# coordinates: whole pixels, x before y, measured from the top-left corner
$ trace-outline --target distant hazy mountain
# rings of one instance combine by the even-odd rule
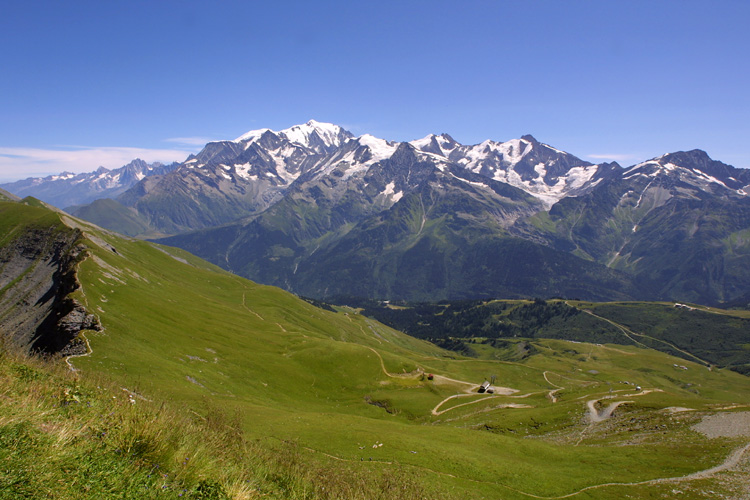
[[[444,133],[409,142],[393,142],[367,135],[357,137],[335,125],[312,121],[277,132],[266,129],[251,131],[232,141],[213,142],[166,175],[145,178],[113,201],[80,209],[74,213],[104,226],[130,234],[173,234],[163,242],[183,247],[243,276],[318,298],[342,295],[436,301],[445,298],[559,296],[598,299],[658,298],[716,302],[737,299],[750,287],[750,196],[750,172],[713,161],[702,151],[670,154],[624,169],[615,163],[594,165],[528,136],[508,141],[463,145]]]
[[[148,176],[164,174],[169,172],[175,168],[177,164],[165,165],[158,163],[149,164],[139,159],[136,159],[121,168],[111,170],[101,167],[94,172],[78,174],[67,172],[42,178],[30,178],[10,183],[0,184],[0,188],[4,189],[20,197],[32,196],[53,205],[63,208],[75,205],[84,205],[101,198],[112,198],[121,194],[141,180]]]
[[[11,193],[2,189],[0,189],[0,201],[18,201],[21,199],[17,196]]]

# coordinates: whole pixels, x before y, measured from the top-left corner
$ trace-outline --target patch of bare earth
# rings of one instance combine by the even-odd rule
[[[712,415],[705,417],[697,424],[692,427],[692,429],[703,434],[708,438],[731,437],[750,437],[750,412],[732,412],[728,413],[721,413]]]
[[[724,463],[717,467],[714,476],[713,490],[709,491],[715,495],[711,498],[734,499],[750,499],[750,443],[743,448],[740,448],[730,455]],[[703,417],[700,422],[694,424],[691,428],[711,439],[718,438],[750,438],[750,412],[733,412],[719,413]],[[705,489],[700,493],[706,493]]]

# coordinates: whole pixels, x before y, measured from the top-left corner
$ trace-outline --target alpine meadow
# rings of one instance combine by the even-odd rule
[[[361,306],[329,306],[246,280],[177,249],[117,235],[28,198],[16,201],[3,201],[3,328],[7,334],[3,357],[2,441],[4,498],[171,498],[182,494],[197,498],[580,498],[662,497],[676,489],[698,499],[714,491],[733,498],[746,488],[747,474],[737,467],[747,452],[747,404],[750,388],[747,377],[721,366],[747,362],[743,356],[727,359],[662,332],[658,314],[645,308],[632,317],[617,312],[619,306],[568,301],[564,306],[592,322],[538,331],[522,321],[504,341],[487,329],[469,327],[450,339],[471,347],[464,355],[404,334],[366,316]],[[738,353],[747,345],[747,312],[685,307],[683,323],[705,320],[705,315],[735,322]],[[19,352],[28,349],[59,354],[42,363]],[[531,319],[544,325],[544,308],[532,311]],[[514,310],[536,302],[516,301],[503,308]],[[472,307],[490,307],[494,302],[481,301]],[[535,301],[556,310],[554,301]],[[489,315],[505,322],[498,310]]]
[[[360,2],[50,1],[4,3],[0,23],[0,233],[0,500],[750,500],[750,183],[749,2],[692,0],[598,2],[439,0]]]

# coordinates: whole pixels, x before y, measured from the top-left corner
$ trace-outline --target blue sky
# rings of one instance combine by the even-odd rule
[[[750,167],[750,1],[626,0],[617,1],[503,0],[339,2],[160,1],[6,1],[0,17],[0,181],[69,171],[90,171],[101,165],[115,169],[136,156],[150,161],[183,159],[209,140],[232,139],[253,128],[282,129],[312,119],[340,124],[357,135],[367,133],[391,140],[411,140],[443,131],[469,145],[487,139],[504,141],[529,133],[542,141],[591,161],[617,160],[624,166],[668,152],[700,148],[716,159],[740,167]]]

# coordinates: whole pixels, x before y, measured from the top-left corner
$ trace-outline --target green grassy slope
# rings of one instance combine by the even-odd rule
[[[466,346],[447,339],[466,338],[493,339],[515,337],[554,338],[599,343],[613,343],[646,347],[691,360],[702,360],[704,364],[730,368],[741,373],[750,373],[750,315],[745,311],[734,311],[680,303],[632,302],[613,302],[601,303],[555,300],[516,301],[512,300],[468,301],[434,304],[403,304],[396,307],[376,301],[366,301],[355,299],[341,299],[342,303],[347,303],[361,308],[362,313],[418,338],[428,339],[469,354]]]
[[[402,470],[392,469],[358,472],[344,465],[335,469],[326,464],[313,464],[300,461],[300,446],[295,442],[256,441],[243,438],[242,423],[238,417],[214,407],[202,416],[184,406],[149,400],[127,391],[103,378],[69,371],[66,364],[52,364],[0,347],[0,499],[9,500],[46,498],[65,499],[169,499],[218,500],[263,498],[271,499],[356,498],[352,493],[354,487],[361,498],[424,498],[430,495]],[[351,481],[341,481],[342,474]]]
[[[83,333],[89,354],[66,360],[85,378],[102,375],[133,396],[137,408],[142,397],[199,419],[209,419],[218,407],[224,415],[236,415],[236,428],[265,446],[294,441],[301,472],[346,466],[349,471],[341,482],[403,473],[421,486],[424,497],[503,498],[556,497],[573,494],[578,498],[621,498],[623,494],[663,494],[674,486],[650,483],[626,486],[601,486],[607,483],[633,483],[683,475],[715,466],[744,441],[739,437],[711,439],[689,429],[704,413],[750,403],[749,379],[728,371],[713,371],[653,350],[546,340],[533,340],[534,354],[519,361],[507,361],[506,350],[483,345],[478,359],[464,358],[403,334],[347,309],[335,312],[319,309],[285,292],[238,278],[182,251],[122,238],[61,215],[66,224],[81,228],[90,256],[79,265],[80,288],[75,297],[100,319],[103,331]],[[611,418],[597,424],[587,421],[587,402],[605,407],[609,399],[624,402]],[[479,395],[471,390],[491,375],[497,375],[496,385],[510,388],[507,394]],[[305,493],[284,490],[287,498],[336,498],[314,488]],[[731,488],[712,475],[706,484],[690,485],[697,496],[705,488]],[[416,498],[411,491],[390,492],[383,498]],[[353,489],[340,498],[367,498]],[[668,407],[690,408],[690,412],[670,413]]]
[[[130,236],[140,235],[147,237],[157,234],[149,226],[147,222],[141,219],[135,211],[121,204],[113,199],[105,198],[94,201],[87,205],[67,208],[66,210],[76,216],[84,219],[100,226],[110,228],[122,234]]]
[[[632,337],[639,342],[669,353],[685,357],[681,351],[686,351],[696,359],[704,360],[708,364],[731,367],[741,373],[750,374],[750,315],[745,311],[730,311],[691,304],[657,303],[637,303],[626,303],[580,304],[578,305],[593,314],[624,326],[633,333]]]

